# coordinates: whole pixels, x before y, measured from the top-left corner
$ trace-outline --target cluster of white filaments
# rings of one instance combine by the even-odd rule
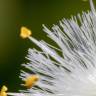
[[[44,31],[50,39],[56,43],[58,47],[58,48],[51,45],[42,40],[40,41],[30,36],[31,34],[31,30],[27,29],[26,27],[22,27],[20,36],[23,38],[28,38],[40,48],[41,48],[41,52],[40,50],[33,49],[29,49],[27,58],[30,62],[26,64],[23,64],[23,66],[36,74],[34,75],[24,71],[21,71],[20,79],[21,77],[25,82],[24,86],[25,86],[29,89],[25,90],[21,90],[21,93],[7,93],[8,95],[21,96],[95,96],[96,94],[96,12],[92,2],[92,0],[90,0],[91,10],[91,11],[86,12],[88,13],[83,12],[81,17],[79,13],[77,17],[73,17],[69,20],[64,19],[60,21],[59,26],[55,25],[52,27],[52,31],[51,31],[43,25],[44,29]],[[78,20],[79,22],[81,24],[78,24]],[[4,96],[2,95],[0,95],[0,96]]]
[[[84,11],[81,17],[79,13],[77,16],[77,20],[76,17],[73,17],[69,20],[64,19],[61,21],[60,22],[60,27],[59,27],[56,25],[53,26],[51,31],[43,25],[44,29],[44,32],[46,32],[47,36],[51,39],[57,44],[58,48],[56,48],[42,40],[40,41],[30,36],[28,38],[40,48],[41,48],[42,51],[34,49],[29,49],[29,52],[27,58],[30,62],[26,64],[23,64],[23,67],[24,66],[33,72],[37,74],[40,78],[36,85],[29,89],[25,91],[21,91],[23,92],[27,92],[31,94],[41,94],[45,96],[48,94],[58,96],[60,95],[65,96],[95,96],[96,94],[96,12],[93,5],[92,0],[90,0],[91,7],[91,11],[86,13]],[[21,76],[20,76],[23,80],[30,74],[24,71],[22,71]],[[79,22],[81,24],[78,24],[78,20]]]

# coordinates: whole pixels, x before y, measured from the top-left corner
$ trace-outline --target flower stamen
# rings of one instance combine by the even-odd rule
[[[21,31],[20,36],[24,39],[25,39],[29,37],[32,33],[30,29],[29,31],[29,29],[25,27],[21,27],[20,33]]]
[[[30,88],[34,86],[39,79],[39,76],[35,75],[30,75],[32,76],[28,76],[25,80],[25,82],[24,86],[27,86],[25,87]]]
[[[0,93],[0,96],[7,96],[7,92],[5,92],[9,89],[5,86],[6,85],[2,86]]]

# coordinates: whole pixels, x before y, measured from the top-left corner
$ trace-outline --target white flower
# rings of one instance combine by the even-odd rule
[[[28,38],[33,42],[40,48],[41,48],[41,51],[34,49],[29,49],[27,58],[30,62],[22,65],[26,67],[26,68],[35,73],[39,76],[39,80],[36,84],[36,86],[33,86],[33,84],[31,84],[33,87],[27,90],[22,90],[22,92],[27,92],[33,96],[32,94],[36,94],[39,96],[40,94],[43,96],[57,96],[95,96],[96,94],[96,12],[93,5],[92,0],[90,0],[91,7],[91,11],[88,11],[86,14],[84,11],[81,17],[79,13],[77,16],[77,19],[75,16],[73,17],[69,20],[64,19],[59,23],[60,25],[59,26],[55,25],[52,27],[52,31],[51,31],[43,25],[44,29],[44,30],[49,38],[57,44],[58,48],[51,45],[42,40],[40,41],[32,37],[27,34],[27,37],[24,35],[25,36],[24,38]],[[19,77],[23,79],[21,80],[24,80],[32,74],[24,71],[21,71],[21,76]],[[20,30],[25,33],[28,31],[30,34],[30,30],[23,27],[24,28]],[[81,24],[78,24],[78,20],[79,22]]]

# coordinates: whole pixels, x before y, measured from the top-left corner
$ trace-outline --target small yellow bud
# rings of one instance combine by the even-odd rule
[[[21,27],[20,34],[20,35],[23,39],[28,38],[32,33],[30,29],[29,31],[29,29],[25,27]]]
[[[1,89],[0,94],[0,96],[7,96],[6,90],[7,92],[8,88],[5,86],[4,85]]]
[[[32,76],[29,76],[26,78],[24,86],[27,86],[25,87],[30,88],[34,86],[39,79],[39,76],[35,75],[30,75]]]

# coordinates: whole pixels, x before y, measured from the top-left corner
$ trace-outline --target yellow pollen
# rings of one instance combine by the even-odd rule
[[[8,88],[4,85],[4,87],[3,85],[0,92],[0,96],[7,96],[6,90],[7,92]]]
[[[21,27],[20,34],[20,35],[23,39],[28,38],[32,33],[30,29],[29,31],[29,29],[25,27]]]
[[[28,76],[25,80],[25,82],[24,86],[27,86],[25,87],[30,88],[34,86],[39,79],[39,76],[35,75],[30,75],[32,76]]]

